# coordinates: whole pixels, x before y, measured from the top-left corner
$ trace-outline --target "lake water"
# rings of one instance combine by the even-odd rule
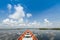
[[[39,40],[60,40],[60,30],[41,30],[33,29],[35,30],[31,30],[36,36],[38,39]],[[23,30],[0,30],[0,40],[17,40],[17,38],[25,31]]]

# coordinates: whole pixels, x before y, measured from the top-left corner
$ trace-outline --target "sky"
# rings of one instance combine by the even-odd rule
[[[60,28],[60,0],[0,0],[0,28]]]

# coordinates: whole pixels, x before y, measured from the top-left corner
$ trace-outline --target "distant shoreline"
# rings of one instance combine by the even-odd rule
[[[12,28],[4,28],[0,29],[1,30],[18,30],[29,29],[33,29],[44,30],[60,30],[60,28],[14,28],[16,29]]]
[[[60,28],[39,28],[39,30],[60,30]]]

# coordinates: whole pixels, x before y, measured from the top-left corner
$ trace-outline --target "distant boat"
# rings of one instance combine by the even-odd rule
[[[16,40],[38,40],[36,36],[29,30],[26,30],[25,32],[21,34],[21,36]]]

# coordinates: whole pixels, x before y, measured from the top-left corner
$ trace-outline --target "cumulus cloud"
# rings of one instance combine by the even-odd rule
[[[14,5],[14,9],[15,11],[11,14],[8,16],[9,17],[3,20],[3,24],[6,25],[14,27],[18,27],[18,25],[21,29],[21,27],[26,28],[37,28],[42,27],[41,23],[36,21],[30,22],[32,21],[29,22],[28,18],[32,17],[32,14],[31,13],[27,13],[25,12],[23,7],[19,4],[18,5]],[[51,26],[52,24],[52,22],[51,22],[47,19],[45,17],[43,25],[46,26]],[[8,9],[11,10],[12,6],[11,4],[8,4]],[[25,17],[26,19],[26,16],[28,21],[26,21]]]
[[[45,26],[52,26],[50,25],[54,24],[47,19],[44,19]]]
[[[6,19],[2,21],[4,22],[3,23],[9,26],[14,26],[12,27],[16,26],[20,26],[20,28],[39,28],[40,26],[40,22],[35,21],[26,23],[24,22],[22,23],[18,21],[15,21],[11,19]]]
[[[6,18],[8,19],[3,20],[3,23],[7,25],[12,26],[17,25],[17,21],[12,21],[14,20],[10,19]]]
[[[12,7],[12,5],[10,4],[8,4],[7,7],[10,11]]]
[[[31,22],[30,20],[30,23],[28,19],[33,16],[31,13],[27,13],[25,12],[23,7],[19,4],[17,5],[15,5],[13,6],[15,11],[11,14],[5,19],[1,22],[5,25],[6,25],[14,27],[18,27],[18,25],[20,29],[21,27],[26,28],[36,28],[43,27],[43,25],[46,26],[51,26],[52,24],[52,22],[51,22],[47,19],[45,17],[44,22],[42,26],[41,23],[36,21]],[[11,10],[12,6],[11,4],[8,4],[8,9]],[[25,19],[27,16],[27,20]]]
[[[32,14],[31,13],[27,13],[27,16],[28,18],[32,16]]]
[[[19,5],[15,5],[14,7],[15,11],[13,14],[9,15],[9,18],[15,19],[19,19],[25,17],[25,14],[22,6],[18,4]]]
[[[40,22],[34,21],[33,23],[32,21],[32,26],[36,26],[34,27],[38,28],[40,27]]]
[[[40,26],[40,22],[34,21],[32,22],[30,22],[26,25],[29,27],[35,28],[39,28]]]
[[[27,27],[27,28],[32,27],[40,26],[40,23],[36,21],[32,22],[26,22],[24,18],[26,18],[27,15],[28,18],[32,16],[33,15],[29,13],[25,13],[24,10],[24,9],[19,3],[18,5],[14,5],[14,8],[15,12],[9,15],[8,18],[7,18],[3,20],[3,24],[5,24],[9,26],[13,26],[14,28],[14,26]],[[10,4],[8,4],[8,9],[10,10],[12,5]],[[25,14],[26,14],[26,15],[25,16]]]
[[[18,4],[19,5],[14,5],[15,12],[8,16],[9,17],[5,19],[4,18],[3,23],[11,26],[18,26],[23,23],[24,23],[24,20],[25,14],[22,6]],[[9,7],[10,10],[11,8],[11,4],[10,3],[8,7]]]
[[[5,19],[4,21],[3,19],[3,23],[8,24],[10,20],[9,19]]]
[[[38,28],[42,26],[40,22],[34,21],[33,22],[30,22],[28,21],[27,22],[25,20],[27,20],[25,19],[27,17],[28,18],[32,17],[32,14],[31,13],[27,13],[24,11],[24,8],[19,3],[18,5],[14,5],[14,9],[15,11],[7,17],[9,17],[3,20],[3,24],[10,26],[15,27],[15,26],[18,27],[19,26],[19,27],[23,27],[23,28]],[[47,19],[46,18],[44,19],[44,24],[43,24],[44,26],[51,26],[52,25],[52,22],[51,22]],[[8,8],[10,10],[12,6],[11,4],[9,4]],[[28,20],[28,19],[27,19]]]

